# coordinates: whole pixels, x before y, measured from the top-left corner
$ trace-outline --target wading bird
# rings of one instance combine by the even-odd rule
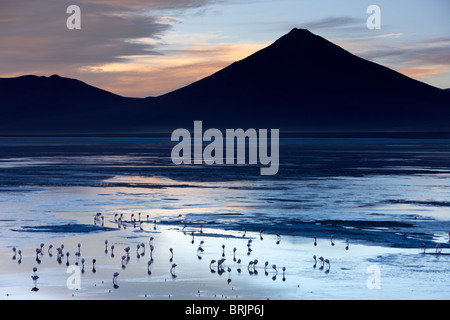
[[[173,278],[174,276],[175,278],[175,269],[177,266],[177,264],[173,263],[171,267],[170,272]]]
[[[113,286],[116,290],[119,286],[117,284],[117,278],[119,275],[118,271],[117,273],[116,271],[113,275]]]
[[[150,267],[152,263],[152,260],[149,260],[148,263],[148,268],[147,269],[148,273],[147,271],[148,275],[151,275],[151,272]]]
[[[328,259],[324,259],[324,261],[327,265],[326,273],[328,273],[330,269],[330,261]]]
[[[318,258],[322,263],[322,264],[319,268],[321,271],[324,267],[324,259],[322,256]]]
[[[37,287],[37,281],[39,278],[39,276],[35,273],[37,272],[37,268],[35,266],[33,269],[33,275],[31,277],[34,283],[34,288],[33,286],[32,291],[38,291],[39,289]]]

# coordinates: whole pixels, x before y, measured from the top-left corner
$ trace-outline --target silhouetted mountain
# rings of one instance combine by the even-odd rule
[[[238,127],[283,128],[300,131],[311,130],[347,130],[351,131],[380,130],[430,130],[447,128],[450,112],[450,100],[448,95],[442,90],[412,79],[390,69],[357,57],[338,46],[306,30],[294,29],[266,48],[209,76],[188,86],[159,97],[149,105],[149,110],[171,110],[173,122],[188,123],[196,119],[207,121],[209,127]]]
[[[140,99],[126,98],[92,86],[78,80],[66,78],[55,75],[49,77],[41,76],[27,75],[14,78],[0,78],[0,100],[1,104],[0,113],[0,133],[17,132],[56,133],[63,133],[67,130],[74,132],[92,131],[93,129],[106,130],[111,129],[111,125],[120,122],[116,115],[125,112],[125,107],[134,103]]]
[[[25,131],[38,132],[44,128],[49,133],[58,131],[107,133],[170,131],[178,127],[191,128],[194,120],[203,120],[206,128],[277,128],[289,131],[447,131],[450,115],[450,95],[448,90],[439,89],[410,78],[390,69],[355,56],[338,46],[306,30],[294,29],[271,45],[240,61],[236,62],[208,77],[162,96],[143,99],[124,98],[87,85],[79,81],[56,76],[44,77],[27,76],[10,79],[0,79],[1,125],[0,133]]]

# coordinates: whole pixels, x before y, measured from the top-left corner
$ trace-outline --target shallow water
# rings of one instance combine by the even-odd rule
[[[194,298],[317,299],[354,298],[421,299],[448,298],[449,273],[448,264],[450,220],[449,139],[281,139],[280,170],[275,177],[261,177],[257,166],[173,166],[170,159],[171,143],[165,139],[149,138],[0,138],[0,240],[2,269],[0,279],[2,298],[16,295],[22,298],[52,298],[60,291],[60,297],[98,299],[113,298]],[[67,289],[65,267],[46,256],[41,260],[39,291],[30,293],[32,267],[36,264],[34,250],[41,243],[66,244],[74,254],[78,242],[88,249],[86,258],[98,257],[98,273],[83,273],[84,286],[75,293]],[[111,287],[113,271],[119,266],[124,246],[129,245],[134,253],[136,243],[147,243],[153,231],[151,222],[147,225],[148,221],[157,220],[158,231],[155,235],[155,248],[163,248],[164,263],[154,263],[155,272],[149,277],[146,273],[148,256],[132,260],[120,274],[118,290]],[[259,273],[250,275],[245,264],[240,275],[236,274],[237,264],[226,261],[232,272],[220,275],[209,273],[209,260],[220,259],[223,241],[227,248],[237,247],[243,261],[259,259]],[[183,226],[198,233],[201,223],[210,236],[202,235],[207,248],[200,261],[196,254],[199,238],[192,246],[189,235],[182,234]],[[374,264],[381,268],[382,289],[368,290],[366,268]],[[140,212],[144,230],[131,226],[118,230],[113,215],[120,212],[126,220]],[[276,281],[272,280],[273,270],[266,277],[262,268],[265,260],[287,267],[286,281],[281,281],[279,269]],[[121,253],[113,259],[100,255],[105,237],[120,247]],[[332,265],[329,274],[312,268],[313,254],[329,258]],[[93,231],[80,225],[93,226],[93,217],[98,212],[103,213],[105,226],[113,229]],[[170,278],[169,247],[174,247],[179,262],[176,279]],[[243,227],[254,239],[251,257],[247,256],[247,238],[242,239]],[[12,257],[11,247],[21,248],[25,254],[20,266]],[[438,242],[443,249],[441,255],[432,255]],[[426,244],[428,254],[422,255],[421,242]],[[344,250],[346,238],[350,239],[350,250]],[[318,246],[313,245],[313,234],[318,236]],[[329,243],[332,233],[335,237],[335,247]],[[277,244],[276,232],[281,233],[281,243]],[[259,229],[264,229],[263,240],[259,239]],[[147,290],[147,283],[157,290]],[[72,230],[62,227],[73,224]]]

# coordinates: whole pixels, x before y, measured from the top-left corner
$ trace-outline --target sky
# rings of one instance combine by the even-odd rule
[[[269,45],[294,28],[305,28],[361,57],[386,66],[416,79],[440,88],[450,88],[450,0],[372,0],[131,0],[0,0],[0,77],[13,77],[28,74],[49,76],[53,74],[78,79],[92,85],[124,96],[135,97],[158,96],[189,84],[213,73]],[[380,7],[381,29],[367,29],[366,22],[370,15],[366,11],[371,4]],[[66,22],[71,15],[66,12],[69,5],[77,5],[80,9],[80,29],[68,30]]]

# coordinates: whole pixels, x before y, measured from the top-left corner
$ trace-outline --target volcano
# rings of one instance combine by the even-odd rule
[[[423,131],[438,132],[447,131],[450,115],[450,92],[420,82],[388,68],[361,58],[305,29],[294,29],[273,43],[250,56],[192,84],[161,96],[139,99],[122,97],[88,85],[77,80],[57,76],[47,77],[28,76],[16,78],[0,79],[1,125],[0,133],[22,132],[55,134],[59,132],[88,133],[170,132],[178,127],[190,128],[194,120],[201,120],[207,127],[226,128],[276,128],[288,132],[348,132]]]

